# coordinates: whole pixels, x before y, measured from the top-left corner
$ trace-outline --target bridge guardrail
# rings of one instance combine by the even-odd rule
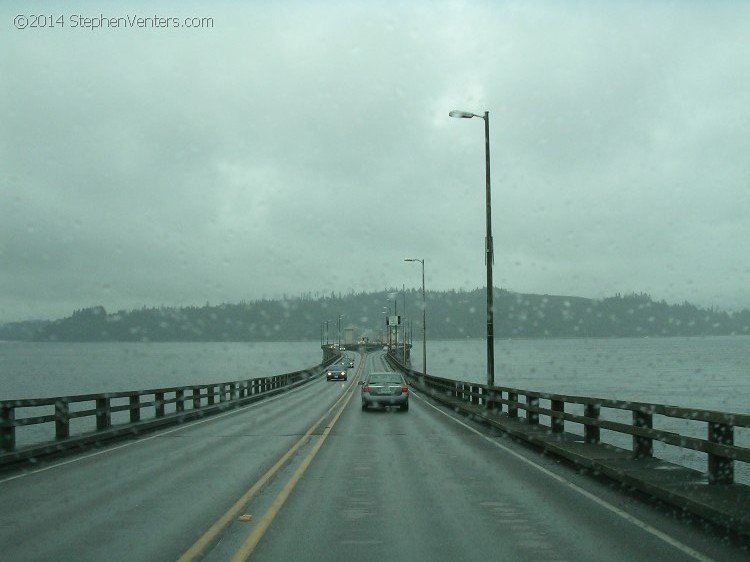
[[[144,390],[15,400],[0,400],[0,466],[82,447],[109,439],[128,436],[156,427],[180,423],[260,400],[291,389],[310,381],[318,370],[336,360],[337,356],[325,358],[320,365],[307,369],[279,375],[228,382]],[[51,423],[55,430],[53,439],[17,447],[17,428]],[[126,417],[118,423],[113,422],[113,417]],[[81,427],[73,429],[73,422]]]
[[[649,458],[654,456],[654,441],[707,454],[707,467],[708,483],[714,485],[734,483],[734,461],[750,463],[750,449],[734,444],[735,428],[750,428],[750,415],[679,407],[659,404],[547,393],[500,386],[492,386],[432,376],[407,368],[396,358],[389,354],[386,358],[392,366],[404,372],[412,383],[416,383],[438,400],[447,398],[452,402],[458,401],[474,407],[492,408],[511,419],[520,419],[519,411],[525,411],[525,423],[529,426],[540,426],[540,416],[547,416],[550,420],[549,432],[561,435],[565,430],[565,421],[583,425],[583,439],[585,443],[597,444],[601,443],[601,429],[632,436],[631,458]],[[654,428],[654,416],[706,423],[706,439]],[[630,411],[631,423],[603,419],[602,410]],[[566,405],[583,406],[583,415],[566,411]]]

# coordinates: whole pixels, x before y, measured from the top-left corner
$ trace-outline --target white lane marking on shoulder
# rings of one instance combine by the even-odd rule
[[[460,420],[443,411],[415,393],[412,393],[421,401],[441,414],[474,433],[495,446],[519,460],[573,490],[597,504],[674,547],[689,556],[702,562],[716,562],[711,558],[706,556],[645,522],[602,499],[518,453],[506,447],[479,431]]]

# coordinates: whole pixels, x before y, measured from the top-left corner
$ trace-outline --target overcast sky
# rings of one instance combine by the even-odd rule
[[[111,312],[144,306],[173,306],[421,286],[421,268],[403,258],[425,258],[427,290],[484,288],[485,182],[484,124],[482,119],[449,119],[450,109],[490,114],[495,286],[515,291],[601,298],[619,293],[648,292],[654,299],[734,310],[750,307],[750,2],[460,2],[255,2],[202,3],[2,2],[0,20],[0,321],[67,317],[74,309],[99,304]],[[132,17],[213,18],[203,29],[164,27],[121,27]],[[57,19],[55,28],[31,26],[35,13]],[[101,18],[124,18],[114,27]]]

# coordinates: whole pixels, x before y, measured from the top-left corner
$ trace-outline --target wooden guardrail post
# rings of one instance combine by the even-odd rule
[[[141,418],[140,403],[140,394],[134,394],[129,397],[129,415],[130,423],[134,423],[139,422]]]
[[[200,409],[201,405],[201,389],[199,388],[193,388],[192,391],[192,408],[195,410]]]
[[[97,430],[104,430],[111,427],[111,413],[110,398],[106,396],[96,398],[96,426]]]
[[[159,418],[164,417],[165,413],[164,398],[164,392],[155,392],[155,417]]]
[[[648,458],[653,456],[653,438],[641,436],[633,434],[633,454],[634,458]],[[653,414],[638,410],[633,410],[632,416],[633,424],[636,428],[640,428],[653,429]]]
[[[732,459],[724,456],[709,452],[708,455],[708,471],[709,483],[714,484],[731,484],[734,480],[734,463]],[[734,431],[731,425],[720,423],[708,422],[708,438],[709,442],[725,445],[734,445]]]
[[[553,433],[562,433],[564,430],[564,417],[551,416],[551,428]],[[557,400],[553,399],[551,402],[551,410],[556,413],[564,414],[565,401],[561,400]]]
[[[495,390],[494,387],[486,388],[486,394],[487,394],[485,402],[487,409],[496,411],[497,414],[502,413],[502,390]]]
[[[207,391],[207,401],[208,405],[214,405],[215,401],[216,385],[209,385],[206,387]]]
[[[600,441],[600,428],[598,424],[590,423],[584,423],[584,439],[586,443],[598,444]],[[584,408],[584,417],[598,421],[600,416],[600,406],[596,404],[586,404]]]
[[[508,399],[509,403],[508,408],[508,418],[518,418],[518,393],[508,391]]]
[[[471,403],[475,405],[479,405],[480,403],[480,392],[482,391],[481,387],[475,386],[471,386],[470,391]]]
[[[539,421],[539,413],[531,410],[538,408],[539,404],[539,398],[537,397],[527,395],[527,401],[526,420],[529,425],[538,425]]]
[[[0,449],[4,451],[14,451],[16,442],[15,435],[15,407],[4,402],[0,407]]]
[[[184,388],[179,388],[181,389],[176,390],[175,394],[176,412],[180,413],[185,411],[185,397]]]

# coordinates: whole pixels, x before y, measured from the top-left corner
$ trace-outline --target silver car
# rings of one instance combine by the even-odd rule
[[[369,406],[377,406],[381,407],[394,406],[398,406],[401,411],[408,411],[409,405],[409,394],[408,387],[402,375],[396,372],[372,372],[365,376],[361,384],[362,411],[366,411]]]

